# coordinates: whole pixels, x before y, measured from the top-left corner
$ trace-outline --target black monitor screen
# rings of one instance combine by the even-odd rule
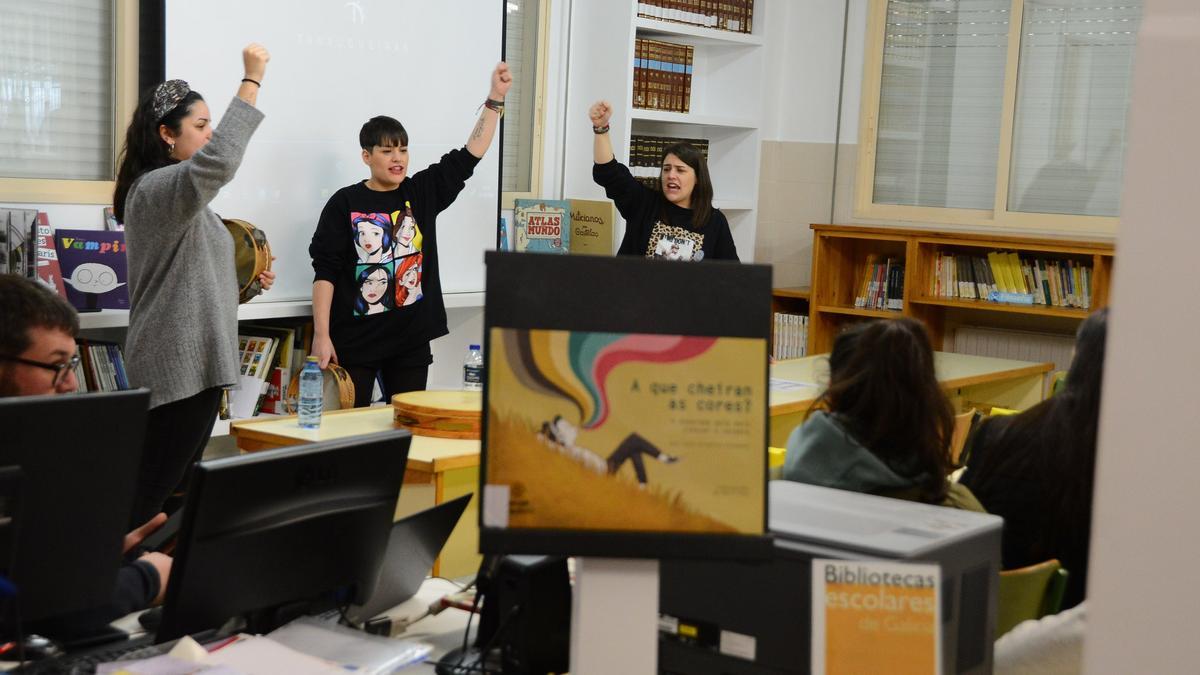
[[[321,602],[363,603],[373,590],[392,524],[411,439],[409,432],[398,430],[238,456],[199,464],[191,485],[166,598],[162,627],[157,635],[159,642],[220,626],[232,617],[249,617],[251,630],[265,631]]]
[[[17,476],[5,482],[5,503],[16,505],[15,546],[10,569],[4,570],[17,587],[21,620],[27,622],[100,607],[111,601],[132,506],[134,486],[141,454],[149,392],[143,389],[119,392],[0,398],[0,467],[12,467]]]

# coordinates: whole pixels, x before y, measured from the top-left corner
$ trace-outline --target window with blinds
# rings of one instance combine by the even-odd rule
[[[0,173],[1,177],[112,181],[114,170],[114,95],[115,0],[0,0],[0,105]]]
[[[860,171],[870,171],[859,184],[871,190],[863,203],[873,217],[937,218],[937,209],[958,210],[941,218],[983,224],[1013,222],[1037,225],[1022,214],[1112,218],[1118,216],[1135,40],[1142,13],[1142,0],[1099,2],[1095,0],[891,0],[880,4],[874,25],[881,37],[877,98],[863,97],[878,108],[873,137],[864,139],[872,161],[860,165]]]
[[[508,0],[505,39],[505,58],[513,76],[513,83],[505,99],[502,169],[502,191],[512,193],[529,193],[534,191],[534,145],[536,129],[536,100],[537,84],[542,74],[537,71],[539,50],[540,0]]]
[[[1101,216],[1117,216],[1119,212],[1135,39],[1141,18],[1141,3],[1104,3],[1025,0],[1008,198],[1009,211]]]
[[[1010,0],[944,0],[926,1],[892,0],[888,5],[880,96],[874,199],[876,203],[950,208],[991,209],[994,202],[1007,51]]]

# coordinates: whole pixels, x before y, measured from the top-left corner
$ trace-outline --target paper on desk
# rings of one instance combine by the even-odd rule
[[[134,661],[115,662],[98,666],[96,671],[97,675],[190,675],[201,673],[205,675],[246,675],[227,666],[216,666],[178,658],[167,654],[151,657],[151,658]]]
[[[291,675],[345,675],[345,670],[318,658],[301,653],[265,637],[251,637],[223,648],[209,655],[209,663],[228,666],[246,675],[275,675],[279,673],[287,673]]]
[[[269,638],[299,651],[340,664],[348,670],[366,675],[377,675],[391,673],[412,664],[424,661],[432,651],[432,645],[412,639],[401,640],[374,635],[310,617],[301,617],[269,634]]]
[[[810,390],[815,394],[820,389],[816,384],[804,382],[795,381],[772,377],[769,380],[769,390],[774,392],[795,391]]]

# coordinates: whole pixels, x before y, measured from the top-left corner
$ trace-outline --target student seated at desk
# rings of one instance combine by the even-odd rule
[[[1070,608],[1084,600],[1089,552],[1093,478],[1106,336],[1107,310],[1102,309],[1089,316],[1078,329],[1075,353],[1067,375],[1065,387],[1059,393],[1018,415],[985,419],[968,441],[967,468],[960,480],[974,492],[989,512],[1005,518],[1002,546],[1002,566],[1008,570],[1056,558],[1069,573],[1063,608]]]
[[[951,466],[949,445],[954,423],[952,409],[935,376],[932,347],[923,325],[912,319],[902,318],[860,323],[837,336],[830,358],[830,384],[813,405],[813,413],[789,437],[783,472],[783,479],[835,488],[978,511],[984,511],[970,491],[946,478]]]
[[[0,397],[59,394],[73,392],[77,386],[74,368],[78,363],[75,339],[80,327],[75,310],[63,299],[37,282],[16,275],[2,274],[0,278]],[[169,556],[153,551],[144,555],[136,561],[122,566],[110,605],[89,618],[102,624],[162,601],[172,561]],[[166,520],[166,515],[161,513],[125,536],[124,551],[129,552]]]

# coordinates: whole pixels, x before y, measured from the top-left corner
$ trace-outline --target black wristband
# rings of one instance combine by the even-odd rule
[[[247,82],[252,83],[261,88],[261,82],[258,81],[250,78],[244,78],[240,81],[245,82]]]
[[[611,126],[607,125],[601,126],[593,126],[593,132],[596,134],[604,134],[609,132]]]

